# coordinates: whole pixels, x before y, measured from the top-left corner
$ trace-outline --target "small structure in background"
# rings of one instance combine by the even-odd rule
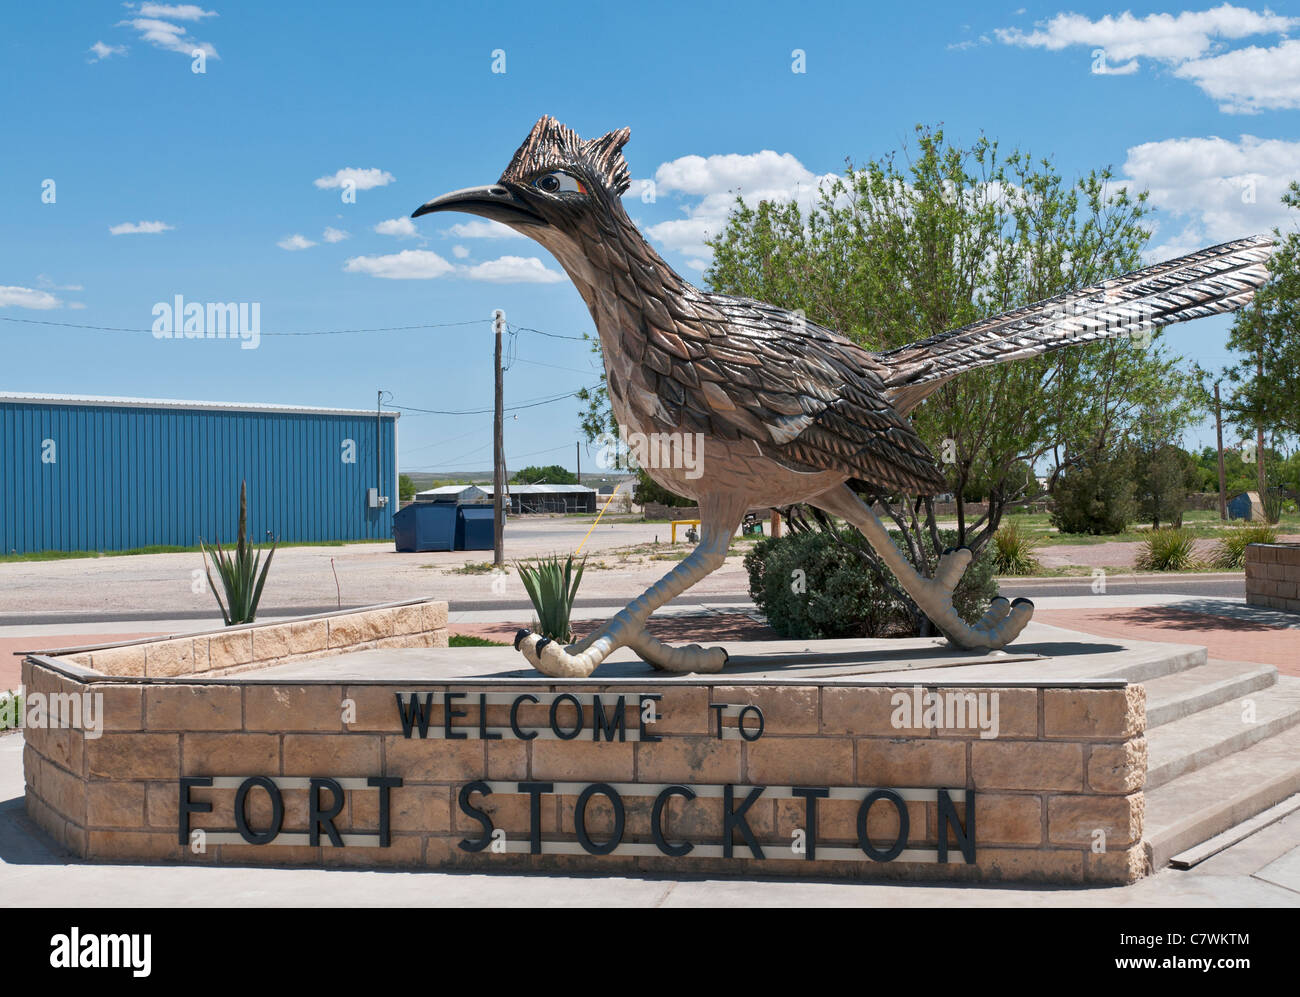
[[[1229,500],[1227,504],[1228,518],[1256,522],[1265,522],[1266,518],[1263,503],[1258,491],[1247,491],[1238,494]]]
[[[475,503],[491,503],[491,492],[490,488],[486,491],[472,484],[464,485],[452,484],[417,492],[414,497],[417,502],[449,502],[466,504]]]
[[[597,512],[596,491],[589,487],[576,484],[540,484],[528,485],[512,484],[506,486],[505,502],[507,511],[511,514],[593,513]]]

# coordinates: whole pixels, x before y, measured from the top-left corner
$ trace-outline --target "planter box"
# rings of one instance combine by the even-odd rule
[[[1300,613],[1300,544],[1251,544],[1246,547],[1245,568],[1246,600],[1249,605]]]

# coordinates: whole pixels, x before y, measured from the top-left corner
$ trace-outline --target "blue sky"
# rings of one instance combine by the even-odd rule
[[[399,405],[453,411],[491,406],[491,310],[503,307],[512,323],[570,336],[592,328],[587,311],[554,260],[533,242],[491,234],[459,214],[402,222],[423,201],[451,189],[494,181],[536,118],[549,112],[587,136],[630,125],[626,155],[636,180],[655,179],[656,201],[644,204],[634,181],[629,209],[670,263],[697,282],[706,252],[701,245],[738,185],[747,196],[801,196],[824,175],[900,147],[916,123],[939,124],[958,142],[986,135],[1052,159],[1067,177],[1107,164],[1153,195],[1152,258],[1287,224],[1277,196],[1300,172],[1300,26],[1300,5],[1234,6],[743,4],[656,5],[221,3],[210,6],[86,2],[7,6],[0,35],[0,317],[148,330],[156,302],[259,302],[262,337],[258,347],[1,321],[0,390],[206,399],[370,408],[380,387]],[[408,471],[490,466],[490,416],[410,415],[401,419],[399,463]],[[587,344],[520,332],[506,381],[507,405],[551,396],[597,382]],[[510,466],[574,461],[577,402],[523,409],[506,426]],[[1226,318],[1179,325],[1169,334],[1182,353],[1214,367],[1225,361]],[[281,337],[272,333],[469,322],[445,328],[359,335]],[[337,182],[359,177],[353,204]],[[1187,439],[1196,446],[1212,441],[1212,426]],[[791,72],[796,48],[804,52],[806,72]],[[494,51],[505,52],[505,73],[493,72]],[[204,52],[204,73],[193,72],[195,48]]]

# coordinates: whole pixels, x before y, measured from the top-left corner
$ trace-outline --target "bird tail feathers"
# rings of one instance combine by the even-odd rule
[[[885,381],[891,403],[900,414],[909,412],[946,381],[968,371],[1030,357],[1078,344],[1126,336],[1143,336],[1164,325],[1242,308],[1269,278],[1268,261],[1275,241],[1271,235],[1259,235],[1211,247],[1004,313],[876,356],[890,367],[892,373]]]

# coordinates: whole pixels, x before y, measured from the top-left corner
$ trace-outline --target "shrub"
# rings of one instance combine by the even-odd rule
[[[759,540],[745,558],[751,596],[777,634],[794,639],[822,639],[844,637],[913,636],[919,635],[908,606],[888,590],[854,552],[820,529]],[[997,592],[992,551],[986,548],[972,563],[954,591],[954,606],[966,622],[976,622]],[[865,540],[852,527],[844,527],[839,535],[850,544],[865,544]],[[941,542],[950,546],[956,543],[955,531],[941,531]],[[933,566],[937,559],[932,548],[925,553]]]
[[[1281,488],[1274,486],[1265,489],[1261,496],[1261,501],[1266,522],[1270,524],[1276,524],[1280,521],[1286,505],[1286,497],[1284,492]]]
[[[1053,490],[1054,507],[1051,516],[1052,524],[1063,533],[1106,535],[1124,532],[1135,517],[1133,459],[1130,453],[1123,452],[1112,455],[1099,455],[1065,471],[1058,480]]]
[[[1253,543],[1276,543],[1278,535],[1275,528],[1265,525],[1237,527],[1228,532],[1216,545],[1211,555],[1211,565],[1221,570],[1240,570],[1244,568],[1246,547]]]
[[[996,573],[1003,575],[1031,575],[1042,569],[1040,563],[1034,555],[1042,543],[1041,539],[1021,530],[1015,523],[1007,523],[993,535],[993,554]]]
[[[1178,528],[1152,530],[1143,540],[1136,561],[1136,569],[1144,571],[1178,571],[1187,570],[1197,565],[1194,548],[1195,538],[1191,533]]]

